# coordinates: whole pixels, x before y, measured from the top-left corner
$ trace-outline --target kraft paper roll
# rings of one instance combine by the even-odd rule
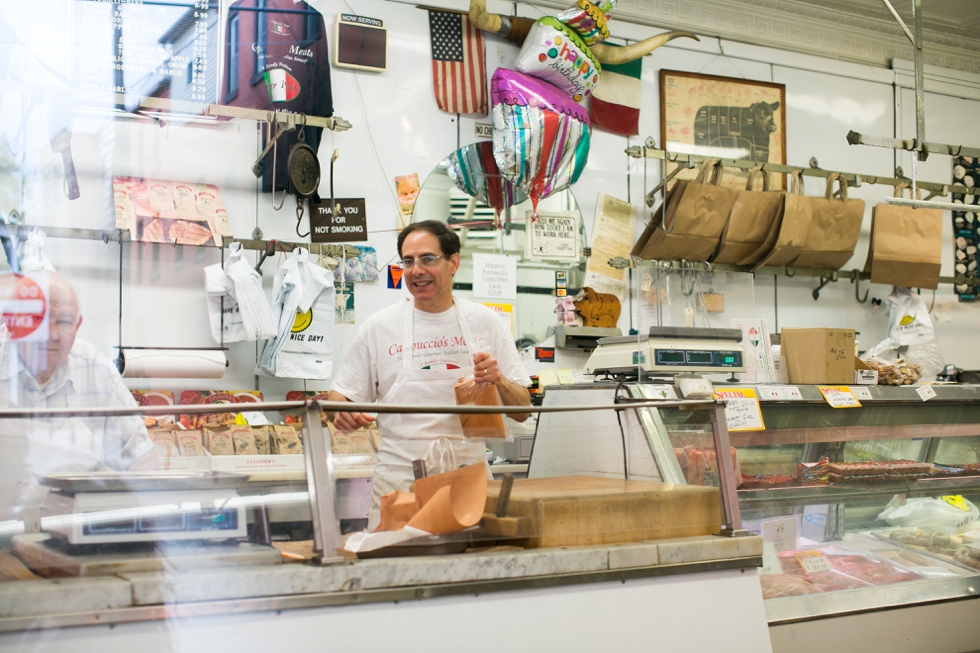
[[[222,378],[226,368],[226,358],[223,351],[200,350],[124,350],[123,355],[123,367],[122,376],[126,378],[190,378],[213,379]]]

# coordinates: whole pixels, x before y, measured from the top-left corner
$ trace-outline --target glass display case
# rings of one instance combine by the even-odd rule
[[[731,431],[732,461],[740,484],[737,493],[743,529],[763,536],[765,554],[760,580],[770,625],[816,618],[975,597],[980,569],[980,387],[968,385],[932,386],[936,394],[926,402],[916,388],[876,386],[856,387],[861,407],[839,410],[827,404],[817,386],[781,386],[799,391],[792,393],[763,392],[779,386],[740,386],[753,388],[760,400],[764,430]],[[671,446],[657,466],[666,471],[679,464],[683,483],[711,483],[712,461],[701,462],[696,453],[704,426],[695,414],[649,410],[653,414],[640,425]],[[655,384],[625,384],[631,397],[648,396]],[[780,394],[793,399],[766,399]]]
[[[616,423],[616,412],[635,414],[654,404],[648,400],[621,406],[598,400],[573,406],[519,407],[464,405],[451,408],[296,401],[125,407],[3,408],[0,412],[3,471],[0,510],[0,632],[193,616],[394,601],[471,593],[478,582],[479,593],[627,580],[708,571],[753,569],[761,563],[759,537],[729,537],[739,531],[739,509],[729,468],[723,467],[688,485],[666,483],[656,474],[632,476],[627,480],[589,468],[532,478],[491,480],[485,445],[487,436],[510,437],[505,413],[538,412],[538,434],[555,433],[570,443],[587,441],[598,418]],[[404,474],[388,461],[381,476],[393,491],[372,497],[370,482],[384,446],[376,428],[344,434],[329,421],[338,407],[392,416],[425,414],[445,423],[447,436],[426,436],[426,454],[411,463],[403,483],[388,480]],[[707,454],[726,444],[721,403],[707,400],[659,402],[657,412],[671,423],[682,423],[681,413],[700,424],[688,438]],[[544,417],[576,423],[550,432]],[[361,438],[366,452],[337,453]],[[625,431],[615,437],[631,444]]]

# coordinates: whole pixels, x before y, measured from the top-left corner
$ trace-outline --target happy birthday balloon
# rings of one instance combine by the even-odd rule
[[[534,24],[517,58],[516,69],[552,84],[577,102],[591,94],[592,90],[599,82],[601,74],[601,66],[589,48],[572,28],[553,17],[543,17]]]
[[[492,141],[483,141],[478,143],[468,145],[456,151],[447,158],[447,173],[456,186],[463,192],[478,199],[495,210],[498,217],[504,208],[518,204],[526,200],[527,195],[502,176],[495,160]]]
[[[494,157],[502,175],[531,198],[536,213],[538,201],[563,189],[577,181],[585,166],[589,151],[591,132],[587,111],[553,86],[536,78],[513,70],[497,69],[491,78],[491,90]]]

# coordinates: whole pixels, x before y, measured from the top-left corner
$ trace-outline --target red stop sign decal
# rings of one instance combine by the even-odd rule
[[[41,286],[29,277],[17,275],[17,282],[11,285],[11,293],[4,304],[1,318],[6,326],[10,340],[17,340],[24,339],[30,336],[42,326],[47,312],[47,301]]]

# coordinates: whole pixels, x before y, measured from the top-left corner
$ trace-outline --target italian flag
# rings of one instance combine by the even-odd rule
[[[624,136],[637,135],[641,93],[641,78],[642,58],[628,63],[603,65],[601,80],[593,92],[589,112],[591,125]]]

